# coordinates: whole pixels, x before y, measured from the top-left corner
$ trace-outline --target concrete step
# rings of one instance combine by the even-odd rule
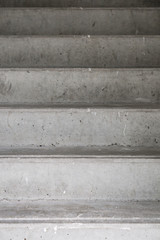
[[[136,34],[141,35],[156,35],[160,34],[160,28],[159,24],[160,20],[160,8],[137,8],[133,9],[129,8],[113,9],[102,8],[92,9],[85,9],[81,10],[80,8],[70,9],[38,8],[0,8],[0,31],[1,35],[85,35],[89,34],[94,35],[126,35],[124,34],[132,35]]]
[[[110,149],[93,148],[74,148],[76,149],[69,148],[65,149],[61,148],[53,150],[39,149],[0,149],[0,204],[5,199],[9,201],[13,199],[18,201],[24,199],[36,200],[41,199],[45,200],[61,199],[68,200],[79,199],[94,200],[98,199],[110,201],[133,200],[160,200],[160,151],[157,149],[132,149],[122,148],[117,150],[114,146]],[[2,217],[1,210],[0,215]]]
[[[160,224],[160,203],[157,201],[144,201],[136,202],[132,201],[128,202],[123,201],[109,202],[105,200],[91,201],[78,200],[78,201],[53,200],[51,201],[38,200],[36,201],[2,201],[0,204],[0,223],[46,223],[69,224],[73,223],[74,224],[78,223],[87,224],[99,224],[126,223],[131,224],[135,223],[139,224],[143,223],[144,224]],[[58,234],[58,228],[57,231]]]
[[[0,109],[0,147],[36,147],[49,147],[47,148],[60,147],[101,146],[108,146],[112,145],[121,146],[130,146],[134,147],[138,146],[155,147],[160,147],[160,113],[159,106],[128,106],[123,105],[123,107],[119,106],[110,107],[90,106],[88,108],[83,106],[55,107],[27,107],[5,107]]]
[[[140,239],[145,240],[151,240],[149,239],[159,240],[160,232],[160,203],[154,202],[117,202],[95,201],[50,201],[38,201],[34,202],[2,202],[0,206],[1,220],[0,228],[1,240],[12,239],[16,235],[16,240],[27,239],[33,240],[38,239],[44,239],[49,240],[54,238],[58,240],[61,240],[65,238],[72,240],[76,239],[78,240],[85,239],[83,240],[94,239],[125,240],[129,239],[134,240]]]
[[[136,240],[140,238],[142,240],[149,240],[153,239],[155,240],[159,240],[160,230],[160,224],[91,224],[49,224],[12,224],[0,224],[1,240],[12,239],[15,235],[17,240],[21,240],[25,237],[24,239],[34,240],[36,239],[51,240],[49,239],[63,240],[64,236],[70,240],[83,240],[81,239],[88,240],[106,239],[113,240],[125,240],[129,239],[132,240]]]
[[[158,0],[111,0],[20,0],[22,1],[16,0],[0,0],[0,6],[3,7],[139,7],[159,7],[160,5],[160,1]]]
[[[77,105],[81,104],[85,105],[94,104],[99,104],[122,103],[120,104],[133,103],[160,103],[160,69],[155,69],[0,69],[0,105],[14,105],[19,104],[24,105],[29,104],[40,105],[45,104],[50,105],[54,104],[65,105],[73,104]]]
[[[3,36],[0,37],[0,68],[11,67],[76,67],[94,68],[113,67],[160,67],[160,36],[91,36],[93,37],[88,36],[61,36],[47,37],[43,36],[39,37],[33,36],[35,37],[11,36],[7,37]]]

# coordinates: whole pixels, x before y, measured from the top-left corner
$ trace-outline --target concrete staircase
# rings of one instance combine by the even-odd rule
[[[154,0],[31,0],[0,0],[0,240],[76,240],[160,240],[160,235],[160,0]]]

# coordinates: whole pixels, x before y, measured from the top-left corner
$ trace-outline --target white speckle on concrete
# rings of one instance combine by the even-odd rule
[[[89,107],[87,110],[88,113],[91,111]]]
[[[123,136],[127,135],[126,134],[126,123],[123,130]]]
[[[88,38],[90,38],[90,35],[88,35]]]
[[[66,194],[66,191],[64,189],[63,194]]]
[[[143,37],[143,44],[145,44],[145,37]]]
[[[57,224],[54,228],[54,234],[58,233],[57,232]]]
[[[91,72],[91,68],[87,69],[90,71],[88,72]]]
[[[131,230],[131,228],[129,227],[122,227],[119,229],[126,230]]]
[[[25,178],[26,185],[28,185],[28,177]]]
[[[45,232],[47,232],[47,229],[45,228],[42,230]]]
[[[135,101],[142,102],[150,102],[150,99],[144,98],[136,98]]]
[[[77,214],[77,218],[79,218],[83,216],[83,214],[79,214],[78,216]]]
[[[98,114],[96,112],[92,112],[92,114],[96,116]]]

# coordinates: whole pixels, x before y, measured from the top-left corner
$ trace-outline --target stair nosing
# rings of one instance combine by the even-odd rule
[[[79,68],[71,67],[63,68],[65,67],[59,68],[61,67],[51,68],[43,67],[37,68],[39,67],[34,68],[30,67],[20,68],[16,67],[14,68],[8,67],[10,68],[4,67],[6,68],[0,67],[0,71],[34,71],[32,72],[41,71],[73,71],[84,71],[88,72],[97,71],[107,71],[105,72],[112,71],[114,72],[119,71],[160,71],[160,67],[155,67],[135,68],[137,67],[133,68],[130,67],[126,68],[121,68],[115,67],[111,68],[83,68],[85,67]]]
[[[132,104],[121,103],[120,105],[114,104],[108,104],[110,105],[104,104],[72,104],[74,105],[70,104],[51,104],[47,105],[39,103],[40,104],[21,104],[23,105],[15,104],[9,104],[1,105],[0,103],[0,111],[10,110],[17,111],[17,110],[22,111],[30,111],[34,110],[39,111],[46,111],[53,110],[51,111],[58,110],[69,110],[73,109],[82,110],[90,110],[94,109],[101,110],[106,109],[104,110],[109,110],[113,111],[114,110],[131,111],[151,111],[151,112],[160,110],[160,104],[153,104],[155,103],[149,104]]]
[[[108,38],[124,38],[128,39],[133,38],[138,39],[156,38],[160,38],[160,34],[154,35],[90,35],[84,34],[86,35],[0,35],[0,39],[10,38],[19,39],[24,39],[22,38],[29,39],[38,39],[36,38],[43,39],[47,38],[50,39],[56,39],[60,38],[63,39],[68,38],[81,39],[85,38],[89,39]]]
[[[50,11],[57,10],[63,10],[61,11],[68,10],[77,10],[81,11],[90,10],[160,10],[160,7],[0,7],[0,9],[3,9],[8,10],[6,9],[15,10],[43,10],[41,9],[48,10],[52,10]]]
[[[0,206],[3,211],[8,216],[0,217],[0,223],[43,223],[68,224],[72,223],[77,224],[111,224],[113,223],[122,224],[126,223],[131,224],[151,224],[155,223],[160,224],[160,213],[157,214],[157,209],[160,205],[159,201],[115,201],[95,200],[55,200],[50,199],[44,200],[40,199],[20,200],[19,201],[8,199],[2,199],[0,202]],[[148,212],[152,212],[152,216],[148,216]],[[57,217],[57,209],[59,212],[59,217]],[[23,211],[25,211],[26,216],[24,217]],[[154,207],[154,211],[150,210]],[[12,216],[9,216],[11,211]],[[50,211],[47,210],[49,206]],[[41,213],[43,209],[43,215]]]

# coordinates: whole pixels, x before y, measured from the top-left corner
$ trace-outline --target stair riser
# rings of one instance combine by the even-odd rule
[[[123,37],[125,36],[105,37],[101,37],[0,37],[0,67],[86,67],[96,67],[100,68],[105,67],[160,67],[160,37]]]
[[[55,224],[28,224],[4,224],[0,225],[1,240],[12,239],[15,235],[17,240],[28,239],[32,240],[39,239],[51,240],[50,239],[56,238],[56,240],[62,240],[67,237],[70,240],[83,240],[81,239],[88,240],[106,239],[113,240],[136,240],[140,238],[142,240],[149,240],[153,239],[155,240],[159,240],[160,232],[160,224],[109,224],[105,225],[105,224],[101,225],[93,224],[84,225],[74,224],[67,225],[63,224],[59,225]]]
[[[78,69],[62,70],[59,69],[55,70],[47,70],[38,69],[34,70],[30,69],[26,70],[0,69],[0,104],[41,104],[77,104],[75,103],[88,104],[131,103],[160,103],[160,82],[159,80],[160,70],[151,69],[145,70],[124,70],[120,69],[116,70],[96,70],[92,69],[91,71],[83,69],[83,70]]]
[[[124,35],[145,34],[156,35],[160,34],[160,29],[159,25],[160,19],[160,9],[118,9],[82,9],[69,9],[65,10],[57,9],[6,9],[2,8],[0,11],[0,31],[1,35],[16,35],[14,34],[23,35],[67,35],[89,35],[87,34],[95,35],[116,35],[120,34]]]
[[[160,4],[158,0],[112,0],[113,1],[107,0],[108,1],[104,0],[53,0],[55,1],[49,0],[20,0],[22,1],[16,0],[0,0],[0,6],[11,7],[57,7],[103,7],[137,7],[137,6],[141,7],[148,6],[146,7],[160,6]]]
[[[50,148],[66,146],[70,147],[79,146],[109,146],[111,145],[139,147],[143,146],[150,147],[160,147],[160,114],[159,110],[131,109],[133,110],[115,108],[117,109],[79,108],[67,109],[63,108],[59,109],[15,109],[7,108],[0,110],[0,120],[1,118],[0,127],[1,131],[0,140],[1,147],[52,147]]]
[[[125,159],[121,158],[89,158],[35,158],[19,157],[18,159],[13,157],[6,158],[1,158],[0,163],[0,199],[64,199],[68,200],[77,199],[101,199],[118,201],[119,200],[160,200],[160,159],[131,158],[127,157]]]

